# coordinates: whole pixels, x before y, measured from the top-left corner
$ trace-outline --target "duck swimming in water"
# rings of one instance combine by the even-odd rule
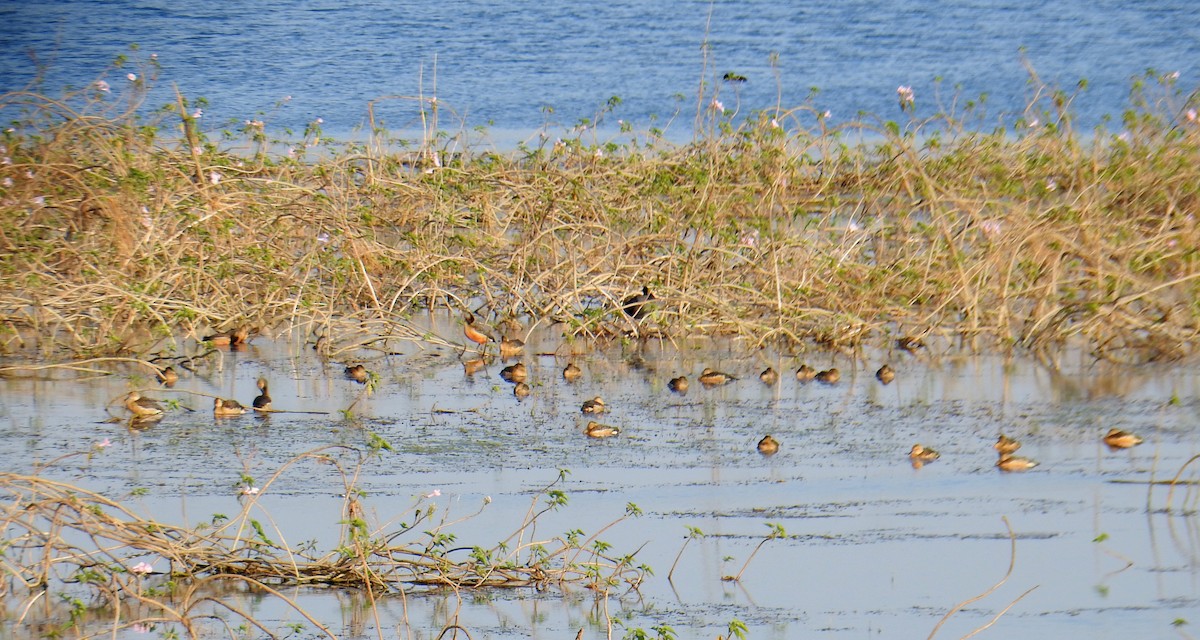
[[[607,409],[601,396],[597,396],[593,398],[585,401],[581,404],[581,412],[585,414],[593,414],[602,413]]]
[[[247,409],[237,401],[232,399],[214,398],[214,416],[219,417],[229,417],[242,415],[246,413]]]
[[[139,392],[131,391],[125,397],[124,406],[138,419],[160,418],[164,413],[160,404],[155,400],[141,396]]]
[[[1104,443],[1112,449],[1120,449],[1131,448],[1144,442],[1142,438],[1132,433],[1118,429],[1112,427],[1103,438]]]
[[[270,412],[272,400],[269,394],[268,387],[268,383],[265,377],[259,377],[257,381],[257,385],[260,390],[260,394],[253,400],[252,405],[253,409],[258,412]]]
[[[1021,443],[1017,440],[1002,434],[1001,434],[993,446],[996,451],[1001,454],[1010,454],[1020,449]]]
[[[606,425],[592,421],[586,425],[585,434],[591,438],[606,438],[620,434],[620,429],[614,426]]]
[[[724,385],[738,378],[730,374],[718,371],[711,368],[705,368],[697,379],[705,386],[710,387]]]

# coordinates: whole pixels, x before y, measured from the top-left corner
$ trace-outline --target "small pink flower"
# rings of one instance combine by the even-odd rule
[[[1178,80],[1180,76],[1180,72],[1179,71],[1175,71],[1167,75],[1167,77],[1171,80]]]
[[[219,184],[222,179],[222,175],[216,171],[212,171],[209,177],[211,184],[215,185]]]
[[[106,81],[102,80],[95,81],[95,86],[99,91],[106,92],[110,92],[110,86]]]
[[[131,82],[136,82],[137,80],[137,75],[133,73],[129,73],[126,77]]]
[[[714,97],[710,104],[711,109],[720,113],[723,113],[725,109],[722,103]]]
[[[1057,188],[1057,184],[1055,179],[1051,178],[1046,182],[1046,191],[1055,191]]]
[[[1185,113],[1186,119],[1190,122],[1195,122],[1197,118],[1197,113],[1196,109],[1190,109]]]
[[[770,122],[770,127],[773,129],[779,129],[780,125],[777,119],[773,118],[772,118]]]
[[[44,205],[45,201],[44,196],[37,196],[31,199],[32,204],[39,206]]]
[[[109,438],[106,438],[102,441],[94,444],[94,448],[101,450],[108,448],[112,446],[112,444]]]
[[[984,221],[979,225],[985,237],[990,239],[999,235],[1002,230],[1002,226],[999,220],[990,219]]]
[[[319,125],[324,123],[324,122],[323,118],[319,117],[317,117],[315,121],[315,123]]]
[[[154,53],[150,54],[150,59],[153,60],[157,60],[158,56],[158,54],[157,53]]]
[[[896,89],[901,109],[906,109],[912,107],[915,101],[915,95],[913,90],[910,86],[902,85]]]
[[[1032,118],[1028,123],[1028,128],[1035,128],[1039,126],[1040,122],[1041,121],[1037,118]]]
[[[252,486],[244,486],[241,490],[240,495],[251,496],[258,495],[260,492],[260,488]]]
[[[138,622],[131,625],[130,629],[136,633],[143,634],[150,633],[154,628],[153,626],[142,622]]]
[[[828,119],[831,118],[831,110],[827,110],[823,112],[821,117],[824,119]]]
[[[198,108],[192,113],[191,117],[194,119],[199,119],[203,117],[203,110],[202,108]]]
[[[440,489],[435,489],[429,493],[422,496],[427,499],[430,498],[440,497],[441,493]]]
[[[13,186],[14,182],[11,177],[5,177],[1,183],[4,187],[8,188]]]
[[[154,571],[153,567],[149,564],[143,561],[144,562],[140,562],[129,569],[130,572],[136,574],[143,575],[151,573]]]

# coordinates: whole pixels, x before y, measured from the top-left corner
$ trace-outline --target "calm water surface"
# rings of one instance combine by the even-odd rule
[[[538,525],[546,538],[576,528],[590,534],[619,517],[631,501],[646,512],[601,536],[624,553],[645,545],[638,557],[656,570],[639,595],[608,601],[608,613],[634,627],[670,624],[682,638],[713,637],[734,617],[747,623],[753,638],[925,637],[952,604],[982,592],[1003,576],[1010,558],[1004,516],[1018,535],[1015,573],[996,593],[957,614],[938,637],[960,637],[986,622],[1029,588],[1038,587],[1002,617],[995,632],[1029,638],[1170,637],[1174,619],[1194,620],[1200,601],[1200,529],[1196,514],[1164,514],[1165,492],[1123,482],[1170,476],[1199,451],[1200,373],[1193,366],[1113,370],[1080,357],[1066,358],[1057,372],[1029,361],[872,351],[857,359],[815,351],[800,356],[746,352],[734,345],[704,342],[678,350],[652,342],[577,356],[585,378],[572,386],[559,377],[567,359],[535,354],[557,350],[561,342],[553,328],[536,331],[527,356],[534,396],[519,403],[498,375],[500,363],[467,377],[454,352],[419,351],[369,361],[383,385],[358,408],[362,426],[349,425],[339,414],[363,389],[340,376],[343,362],[322,362],[299,344],[259,337],[247,351],[226,354],[157,395],[201,409],[171,412],[158,426],[137,433],[105,421],[104,405],[141,380],[127,376],[68,382],[0,379],[0,468],[18,471],[109,437],[115,446],[86,464],[75,461],[47,473],[128,500],[133,509],[161,520],[191,524],[239,510],[235,486],[243,472],[262,480],[295,454],[330,443],[362,445],[368,430],[386,437],[397,450],[365,468],[359,482],[373,523],[404,518],[421,495],[441,491],[434,501],[457,518],[475,512],[487,496],[493,503],[479,516],[454,527],[458,544],[490,546],[517,528],[535,492],[567,467],[569,506]],[[570,638],[582,626],[588,639],[604,637],[605,603],[582,591],[467,593],[459,621],[477,637]],[[289,541],[318,540],[327,549],[337,541],[341,482],[328,466],[302,465],[273,483],[259,505]],[[384,599],[379,613],[386,633],[434,638],[459,605],[452,595]],[[343,638],[374,638],[374,619],[359,595],[301,591],[288,592]],[[192,390],[251,400],[258,375],[270,376],[276,408],[330,413],[214,421]],[[802,362],[843,369],[838,386],[802,385],[788,375],[776,388],[760,384],[756,374],[768,365],[790,372]],[[1019,437],[1040,467],[1025,474],[1000,474],[991,445],[1000,431]],[[583,436],[579,403],[599,393],[613,410],[604,420],[625,429],[618,438],[592,442]],[[665,389],[667,378],[698,373],[706,365],[744,376],[733,385],[676,396]],[[299,617],[268,598],[240,596],[258,616],[280,629]],[[1098,440],[1110,426],[1136,430],[1148,441],[1132,451],[1110,452]],[[783,525],[790,537],[767,543],[736,586],[719,578],[737,572],[770,523]],[[939,448],[943,459],[915,470],[905,455],[915,441]],[[709,535],[689,546],[671,585],[665,577],[690,525]],[[782,441],[780,454],[763,459],[753,445],[767,432]],[[884,387],[871,374],[883,360],[898,368],[898,380]],[[441,318],[430,327],[446,337],[459,335],[454,322]]]
[[[936,111],[935,79],[942,79],[941,98],[948,104],[957,85],[967,99],[989,94],[989,126],[1019,115],[1030,95],[1020,51],[1044,78],[1071,90],[1081,78],[1091,86],[1075,105],[1086,127],[1123,111],[1132,79],[1149,68],[1180,73],[1179,85],[1189,91],[1200,77],[1200,14],[1191,0],[1067,0],[1055,3],[974,1],[946,3],[935,0],[783,2],[769,1],[648,3],[630,1],[489,3],[459,0],[266,2],[181,3],[152,0],[52,0],[34,3],[5,0],[0,7],[0,92],[24,87],[44,64],[47,90],[91,82],[132,42],[157,55],[163,67],[161,86],[149,99],[152,106],[173,102],[172,83],[188,96],[209,98],[204,120],[213,129],[248,119],[265,119],[273,135],[323,117],[327,134],[347,135],[365,122],[368,101],[385,96],[436,95],[460,117],[442,120],[444,130],[488,125],[495,139],[519,139],[548,122],[567,127],[595,114],[612,95],[625,100],[614,115],[640,128],[663,126],[680,110],[672,131],[676,137],[690,138],[702,68],[701,46],[707,30],[712,54],[705,78],[711,81],[730,70],[750,78],[746,85],[722,87],[722,103],[744,115],[753,110],[801,105],[813,87],[821,91],[815,102],[838,122],[864,111],[890,118],[899,116],[895,91],[900,84],[914,87],[920,115]],[[411,101],[385,101],[376,113],[391,130],[405,131],[419,126]],[[119,94],[125,71],[107,75]]]

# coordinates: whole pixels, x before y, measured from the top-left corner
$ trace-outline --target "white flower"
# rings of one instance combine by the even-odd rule
[[[1055,191],[1057,188],[1057,184],[1054,178],[1050,178],[1046,184],[1046,191]]]
[[[831,110],[827,110],[822,113],[822,117],[823,119],[827,119],[831,118]]]
[[[319,117],[317,117],[315,121],[315,123],[319,125],[324,123],[324,122],[323,118]]]
[[[710,104],[711,109],[718,112],[723,113],[725,109],[722,103],[714,97]]]
[[[5,188],[12,187],[14,183],[11,177],[6,177],[0,182]]]
[[[216,171],[212,171],[209,177],[211,184],[216,185],[222,180],[222,175]]]
[[[780,125],[777,119],[773,118],[772,118],[770,122],[770,127],[773,129],[779,129]]]
[[[131,82],[136,82],[137,78],[137,75],[133,73],[129,73],[126,77]]]
[[[37,196],[31,199],[32,204],[39,206],[44,205],[45,201],[44,196]]]
[[[99,91],[106,92],[110,92],[110,86],[106,81],[102,80],[95,81],[95,86]]]
[[[441,493],[440,489],[435,489],[429,493],[422,496],[427,499],[431,498],[440,497]]]
[[[1196,109],[1189,109],[1185,115],[1186,119],[1190,122],[1195,122],[1197,118],[1197,113]]]
[[[131,573],[143,575],[151,573],[154,571],[153,567],[149,564],[143,561],[144,562],[140,562],[129,569]]]
[[[202,108],[198,108],[192,113],[191,117],[194,119],[199,119],[203,117],[203,110]]]
[[[252,486],[243,486],[240,492],[241,495],[252,496],[260,494],[260,488]]]

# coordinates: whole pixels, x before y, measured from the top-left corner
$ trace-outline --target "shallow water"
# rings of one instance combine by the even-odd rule
[[[441,0],[399,3],[375,1],[173,3],[124,0],[0,2],[0,92],[23,88],[41,72],[48,91],[88,85],[133,42],[157,56],[164,72],[148,105],[174,104],[173,84],[189,97],[209,99],[201,125],[212,131],[248,120],[266,120],[268,136],[301,130],[320,116],[327,134],[344,137],[367,122],[367,102],[388,96],[437,95],[443,106],[441,128],[453,132],[484,125],[495,139],[512,144],[549,122],[553,136],[596,114],[613,95],[625,100],[608,119],[629,121],[637,131],[664,126],[676,138],[690,140],[701,78],[720,87],[723,106],[744,116],[755,110],[798,107],[817,88],[816,109],[832,111],[831,124],[848,122],[861,111],[900,119],[896,87],[912,86],[920,118],[949,106],[961,86],[960,103],[988,94],[987,132],[1001,120],[1010,127],[1032,96],[1022,56],[1047,80],[1070,92],[1085,78],[1089,88],[1074,104],[1082,130],[1089,130],[1107,115],[1119,123],[1133,80],[1152,67],[1162,73],[1179,72],[1184,93],[1197,84],[1200,65],[1200,17],[1190,0],[1020,2],[852,1],[794,3],[769,1],[656,3],[630,1],[485,3],[468,0]],[[410,132],[422,126],[412,100],[380,100],[375,114],[389,130]],[[106,75],[119,103],[126,69]],[[730,70],[750,79],[741,86],[716,80]],[[709,57],[707,71],[700,51],[707,40]]]
[[[469,377],[453,351],[419,351],[367,361],[382,380],[379,391],[357,405],[358,425],[339,414],[363,389],[340,375],[344,362],[323,362],[297,342],[260,338],[153,396],[178,397],[197,411],[174,410],[156,426],[137,432],[104,420],[104,404],[142,381],[125,375],[74,381],[0,380],[0,466],[25,473],[34,465],[108,438],[115,445],[87,462],[73,458],[45,472],[120,499],[159,521],[194,523],[239,510],[236,485],[243,471],[263,483],[284,461],[329,443],[363,446],[368,431],[380,434],[396,449],[366,466],[359,481],[372,522],[402,518],[425,494],[453,519],[474,513],[490,497],[484,513],[453,528],[460,546],[490,546],[517,529],[535,493],[566,467],[569,505],[538,524],[546,536],[577,528],[590,534],[621,516],[630,501],[645,515],[619,524],[601,536],[623,554],[645,545],[637,557],[657,572],[636,594],[604,601],[581,589],[466,592],[458,620],[475,637],[570,637],[582,626],[586,637],[605,637],[605,612],[633,628],[669,624],[680,637],[715,637],[734,618],[746,622],[754,638],[925,636],[954,604],[981,593],[1005,575],[1010,547],[1004,516],[1017,536],[1014,573],[1001,588],[951,618],[938,637],[959,637],[984,624],[1028,589],[1037,587],[998,620],[996,632],[1030,638],[1164,636],[1177,618],[1193,621],[1200,599],[1200,529],[1196,514],[1165,514],[1166,489],[1125,482],[1170,477],[1199,449],[1200,377],[1193,366],[1112,369],[1079,356],[1064,358],[1059,372],[1022,358],[960,357],[876,350],[857,361],[841,354],[768,355],[718,341],[674,346],[632,342],[571,358],[585,370],[583,380],[569,385],[558,375],[568,358],[543,355],[563,346],[553,327],[536,330],[525,356],[534,395],[520,403],[499,376],[499,361]],[[277,534],[292,543],[312,539],[326,549],[336,541],[343,485],[329,467],[302,463],[269,485],[259,502]],[[434,638],[457,608],[454,595],[436,594],[385,598],[378,614],[386,631]],[[361,595],[290,589],[302,606],[342,637],[373,637],[375,620]],[[216,420],[191,390],[251,400],[258,375],[270,377],[275,408],[330,412]],[[790,372],[803,362],[844,371],[839,385],[801,384],[788,374],[773,388],[756,379],[766,365]],[[622,426],[622,435],[601,442],[585,439],[579,404],[601,394],[612,411],[601,421]],[[991,445],[1001,430],[1025,443],[1020,453],[1042,463],[1027,473],[999,473]],[[247,596],[257,617],[277,626],[298,621],[297,614],[261,595]],[[1098,437],[1111,426],[1137,431],[1147,443],[1128,451],[1109,452]],[[770,524],[782,525],[789,537],[766,542],[736,585],[719,578],[737,573]],[[707,391],[694,379],[705,365],[732,372],[744,379]],[[914,470],[906,455],[914,441],[938,448],[942,459]],[[670,584],[666,575],[687,534],[686,526],[708,535],[689,544]],[[754,445],[767,432],[783,444],[777,456],[762,458]],[[686,397],[667,392],[665,381],[683,373],[694,381]],[[885,387],[872,374],[886,360],[899,371],[896,381]],[[458,335],[454,321],[440,317],[432,328],[444,336]],[[1194,492],[1178,489],[1174,506],[1195,505]]]

